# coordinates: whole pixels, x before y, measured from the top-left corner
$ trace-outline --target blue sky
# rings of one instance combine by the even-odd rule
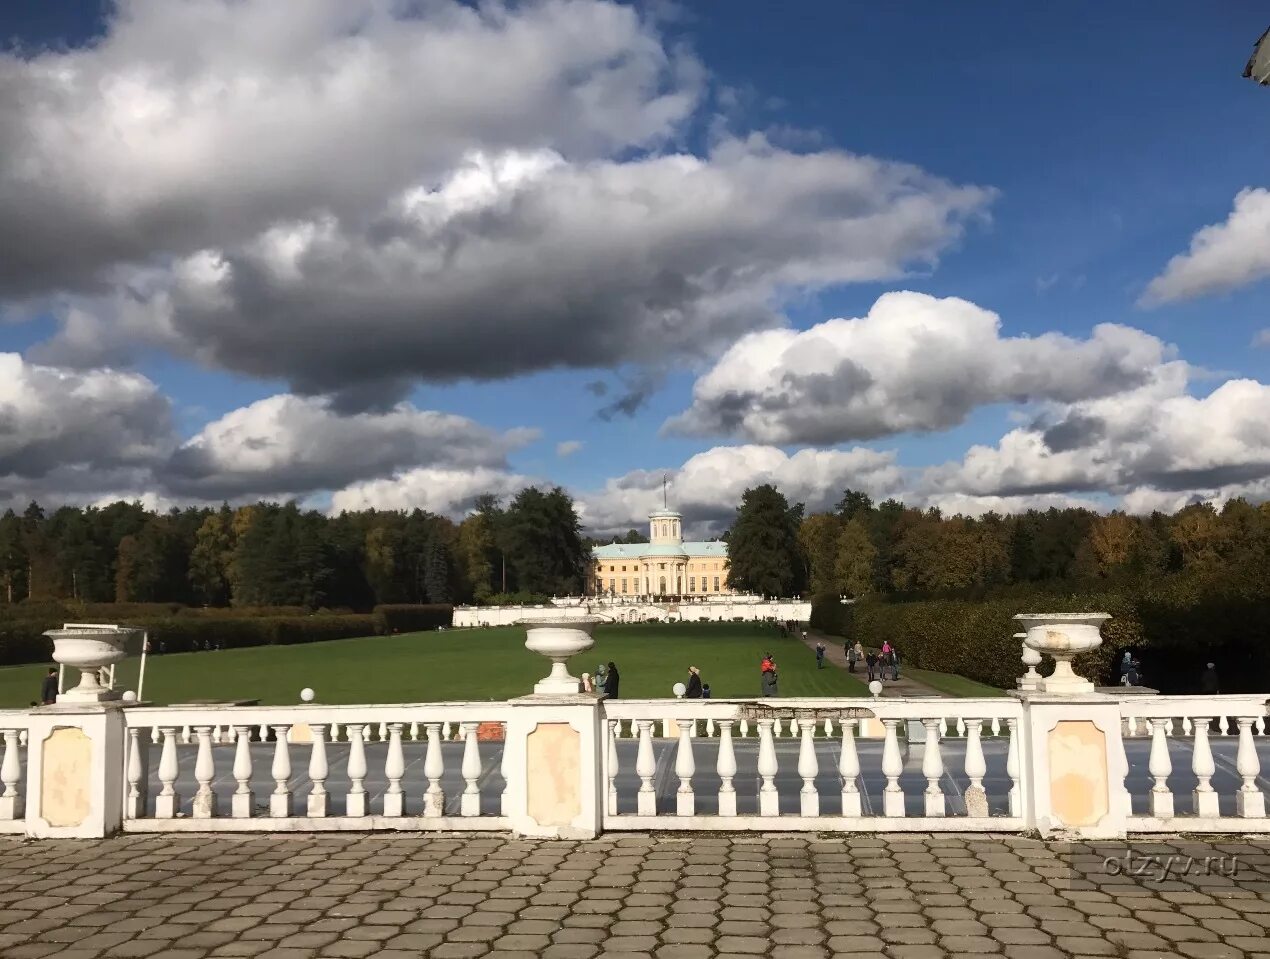
[[[1070,502],[1144,510],[1269,491],[1269,349],[1251,345],[1270,324],[1270,180],[1270,92],[1238,76],[1268,17],[1262,4],[1072,4],[825,3],[511,4],[479,18],[459,3],[425,4],[409,16],[379,0],[319,1],[287,21],[258,0],[138,0],[120,7],[45,0],[0,8],[0,36],[12,38],[5,64],[30,105],[0,126],[18,156],[0,164],[0,212],[13,269],[0,273],[0,351],[14,354],[9,440],[0,433],[0,493],[10,500],[140,496],[156,503],[290,496],[322,505],[423,506],[459,515],[483,482],[503,494],[525,481],[556,481],[576,492],[594,529],[624,527],[649,506],[660,471],[672,472],[692,522],[723,523],[740,488],[769,479],[816,507],[848,485],[968,512]],[[897,290],[929,296],[892,302],[864,327],[778,341],[753,339],[764,329],[808,330],[833,317],[860,318]],[[472,221],[461,173],[519,156]],[[425,227],[399,211],[413,188],[446,214]],[[1093,424],[1075,450],[1040,441],[1055,424]],[[599,415],[634,384],[646,395],[631,414]],[[733,200],[693,221],[695,198],[717,187]],[[999,334],[952,307],[950,297],[1001,317]],[[214,281],[231,291],[213,304],[199,262],[227,264]],[[441,247],[460,258],[421,279],[417,271]],[[698,178],[648,163],[695,156]],[[284,281],[273,274],[281,248],[301,249]],[[1219,228],[1213,248],[1188,255],[1197,230]],[[1133,328],[1136,339],[1094,337],[1099,323]],[[346,110],[339,85],[358,91],[368,117]],[[240,92],[252,79],[272,85],[268,96]],[[1069,337],[1034,350],[1016,338]],[[392,249],[393,230],[417,246]]]

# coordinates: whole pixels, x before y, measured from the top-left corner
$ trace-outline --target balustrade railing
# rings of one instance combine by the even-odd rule
[[[1129,774],[1124,785],[1131,806],[1129,830],[1139,832],[1270,832],[1264,791],[1270,784],[1262,775],[1257,743],[1266,737],[1266,696],[1131,697],[1121,702]]]
[[[1018,757],[1022,706],[1016,699],[835,700],[785,699],[759,703],[710,700],[680,701],[616,701],[605,704],[604,784],[606,829],[677,829],[1008,830],[1022,828],[1025,786]]]
[[[124,826],[127,831],[227,831],[381,829],[499,830],[509,828],[503,812],[502,732],[510,709],[505,703],[450,703],[414,705],[152,708],[125,709],[127,738]]]
[[[0,806],[0,833],[22,833],[24,829],[25,801],[25,752],[27,748],[27,713],[23,711],[7,711],[0,711]]]

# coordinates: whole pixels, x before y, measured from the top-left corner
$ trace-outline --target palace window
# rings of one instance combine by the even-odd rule
[[[624,594],[628,592],[628,580],[624,577],[621,581],[621,592]]]
[[[662,570],[666,570],[666,565],[664,562],[659,564],[659,568]]]
[[[689,579],[689,583],[688,592],[696,592],[696,578],[690,575]]]
[[[610,592],[615,591],[616,587],[616,579],[609,579],[609,586]]]
[[[720,589],[720,579],[716,576],[714,579],[714,591],[719,593]]]

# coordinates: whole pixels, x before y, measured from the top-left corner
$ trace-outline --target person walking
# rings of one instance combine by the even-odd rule
[[[1208,662],[1201,677],[1200,688],[1202,694],[1209,695],[1219,695],[1219,681],[1217,671],[1214,663]]]
[[[695,666],[689,666],[689,678],[686,689],[685,698],[690,699],[698,699],[703,698],[703,686],[700,674],[699,668]]]
[[[889,657],[893,681],[898,681],[899,677],[900,657],[897,647],[892,647],[889,654]]]
[[[844,653],[847,659],[849,672],[854,673],[857,660],[855,648],[848,642],[844,642]]]
[[[761,695],[765,698],[778,698],[778,676],[773,656],[769,652],[761,663]]]
[[[620,678],[618,670],[614,662],[610,661],[607,665],[606,675],[602,689],[608,698],[613,699],[619,698],[619,684]]]
[[[825,665],[826,648],[823,642],[818,642],[815,650],[817,665],[817,669],[823,669]]]
[[[875,678],[875,672],[877,665],[877,657],[873,650],[869,650],[865,659],[867,670],[867,675],[868,681],[872,682]]]
[[[592,680],[591,674],[584,672],[581,676],[582,691],[585,693],[593,693],[595,690],[595,686]]]
[[[49,667],[45,676],[42,682],[41,691],[41,703],[44,705],[51,705],[56,702],[58,694],[58,679],[59,671],[57,667]]]
[[[607,674],[607,667],[602,663],[597,666],[592,678],[593,688],[598,692],[604,692],[605,683]]]

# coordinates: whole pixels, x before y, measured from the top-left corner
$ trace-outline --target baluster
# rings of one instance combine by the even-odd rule
[[[825,737],[831,737],[833,734],[833,724],[832,719],[827,717],[824,721],[824,733]]]
[[[964,736],[966,732],[966,725],[964,719],[961,717],[957,717],[956,724],[956,731],[958,736]]]
[[[26,749],[28,742],[28,732],[26,729],[22,729],[19,734],[19,744],[22,749]]]
[[[220,726],[216,725],[212,727],[211,738],[213,746],[221,744]]]
[[[778,716],[774,721],[773,728],[773,734],[774,738],[781,738],[783,734],[782,721]]]
[[[326,752],[327,725],[323,724],[310,724],[312,735],[312,743],[310,751],[309,775],[312,785],[307,801],[308,817],[323,818],[327,816],[329,799],[325,784],[329,771]]]
[[[411,741],[418,741],[419,737],[419,722],[411,722],[409,726],[408,736]]]
[[[441,782],[444,771],[444,762],[442,750],[442,742],[448,724],[426,724],[427,740],[424,767],[424,772],[429,784],[424,796],[424,815],[432,818],[443,817],[445,810],[445,796]]]
[[[0,796],[0,820],[12,821],[24,818],[24,803],[19,790],[21,769],[19,752],[20,746],[19,729],[3,729],[4,757],[0,765],[0,783],[3,783],[3,792]]]
[[[152,744],[159,744],[161,741],[160,727],[156,726],[151,728],[150,735],[150,740]]]
[[[791,738],[800,736],[800,724],[796,716],[791,718],[789,728]]]
[[[1260,770],[1260,765],[1252,730],[1254,722],[1253,718],[1237,717],[1239,739],[1236,760],[1236,768],[1243,781],[1242,785],[1236,797],[1238,815],[1245,818],[1264,818],[1266,814],[1265,805],[1265,797],[1256,783]]]
[[[290,725],[273,725],[272,729],[275,737],[275,749],[271,771],[271,775],[275,782],[275,788],[270,797],[270,816],[276,818],[290,818],[294,813],[294,804],[289,782],[292,770],[289,752],[288,736],[290,729]]]
[[[263,724],[259,726],[259,742],[265,742],[268,740],[268,729],[267,725]]]
[[[947,736],[949,731],[948,718],[943,716],[940,720],[940,728],[941,736]]]
[[[235,755],[232,772],[236,782],[236,789],[231,799],[231,814],[233,818],[251,818],[254,813],[254,799],[250,784],[253,768],[250,746],[252,727],[247,725],[234,726],[236,734]]]
[[[707,738],[713,738],[715,734],[715,721],[711,718],[707,718],[705,728],[705,734]]]
[[[965,793],[965,803],[968,816],[986,818],[989,814],[987,797],[983,782],[987,768],[982,746],[982,731],[983,719],[969,719],[965,721],[966,727],[966,743],[965,772],[970,784]]]
[[[692,743],[693,723],[679,722],[679,738],[675,769],[680,784],[676,794],[676,814],[680,816],[691,816],[695,814],[695,795],[691,781],[695,773],[695,762]]]
[[[661,738],[665,739],[670,737],[670,720],[662,718],[661,723]]]
[[[1212,717],[1197,717],[1192,720],[1194,735],[1193,770],[1198,780],[1194,795],[1195,815],[1202,817],[1215,817],[1219,815],[1218,796],[1211,784],[1211,778],[1216,771],[1209,742],[1209,727]]]
[[[159,768],[159,779],[162,786],[160,793],[156,798],[156,818],[163,819],[175,818],[180,808],[180,797],[174,788],[179,770],[177,752],[177,737],[179,730],[174,727],[162,727],[160,731],[162,736],[163,742]]]
[[[994,737],[999,737],[1001,733],[1000,717],[993,717],[991,721],[991,735]]]
[[[403,723],[390,723],[380,725],[381,736],[386,731],[389,744],[385,764],[385,775],[388,781],[384,797],[384,817],[400,817],[404,815],[404,794],[401,783],[405,768],[402,744]]]
[[[820,813],[819,795],[816,788],[815,781],[819,768],[814,741],[814,722],[804,722],[801,726],[801,738],[797,771],[804,782],[800,791],[800,812],[803,817],[818,817]]]
[[[737,770],[732,735],[733,720],[719,720],[719,748],[716,765],[716,769],[721,781],[718,797],[718,816],[737,816],[737,803],[734,779]]]
[[[447,721],[443,724],[442,731],[442,742],[446,742],[451,740],[454,734],[452,723]]]
[[[212,754],[212,726],[201,725],[193,728],[197,741],[197,754],[194,772],[198,787],[193,800],[192,817],[198,819],[214,818],[217,813],[217,801],[211,785],[214,774],[214,764]]]
[[[1006,718],[1009,737],[1006,770],[1011,782],[1009,793],[1009,808],[1011,817],[1021,817],[1023,813],[1023,801],[1020,776],[1020,750],[1018,740],[1020,731],[1017,718]]]
[[[608,724],[610,733],[607,751],[608,768],[607,773],[607,815],[616,817],[618,810],[618,799],[616,781],[620,767],[617,745],[617,740],[620,734],[620,721],[613,721]]]
[[[1165,819],[1174,817],[1174,796],[1167,783],[1172,767],[1167,738],[1167,722],[1161,718],[1151,718],[1147,720],[1152,738],[1148,768],[1155,782],[1150,793],[1150,812],[1152,816]]]
[[[148,745],[139,727],[128,728],[128,754],[127,777],[128,781],[124,816],[129,819],[141,819],[145,817],[148,794]],[[3,800],[0,800],[0,819],[7,818],[4,814]]]
[[[330,730],[329,741],[332,743],[340,742],[342,726],[337,723],[332,723],[330,726]]]
[[[475,722],[464,722],[459,725],[464,739],[464,748],[460,771],[466,783],[460,801],[460,815],[465,817],[480,816],[480,792],[478,783],[482,770],[477,733],[479,724]]]
[[[847,817],[857,817],[862,815],[861,795],[857,785],[860,769],[855,740],[855,728],[857,724],[855,720],[843,719],[840,724],[841,734],[841,745],[838,766],[842,784],[842,816]]]
[[[905,816],[904,797],[898,781],[903,768],[903,763],[898,744],[897,731],[898,719],[882,719],[885,735],[882,763],[882,769],[887,781],[883,796],[884,815],[890,817],[901,817]]]
[[[1258,717],[1255,721],[1255,727],[1257,735],[1264,735],[1266,722],[1265,717]]]
[[[940,781],[944,772],[940,742],[940,731],[943,724],[937,719],[922,719],[925,729],[925,744],[922,771],[927,780],[927,786],[925,792],[925,814],[929,817],[943,816],[945,812],[945,800]]]
[[[364,817],[367,813],[367,795],[364,784],[367,771],[364,743],[365,725],[360,723],[351,723],[346,725],[345,730],[349,743],[349,756],[346,770],[350,781],[350,787],[346,797],[346,815],[350,817]]]
[[[388,741],[389,737],[389,730],[387,724],[381,722],[378,726],[377,735],[380,742]]]
[[[774,781],[778,771],[778,763],[774,740],[774,727],[779,726],[779,720],[761,719],[757,721],[759,744],[757,771],[762,780],[759,792],[759,815],[764,816],[779,816],[779,795]]]
[[[741,738],[748,738],[749,734],[750,726],[748,719],[742,718],[738,727]]]
[[[641,816],[656,816],[656,795],[653,780],[656,770],[656,765],[652,742],[652,734],[653,720],[638,720],[636,723],[639,736],[636,771],[642,783],[637,797],[637,813]]]
[[[1184,716],[1182,719],[1182,734],[1185,736],[1191,736],[1193,729],[1193,725],[1190,717]]]
[[[1171,717],[1166,720],[1166,732],[1167,736],[1173,736],[1175,732],[1175,719]]]
[[[1222,716],[1217,719],[1217,731],[1220,736],[1226,736],[1229,734],[1228,729],[1228,717]]]
[[[185,745],[190,745],[193,741],[193,734],[190,726],[187,725],[182,727],[181,736],[181,743]]]

